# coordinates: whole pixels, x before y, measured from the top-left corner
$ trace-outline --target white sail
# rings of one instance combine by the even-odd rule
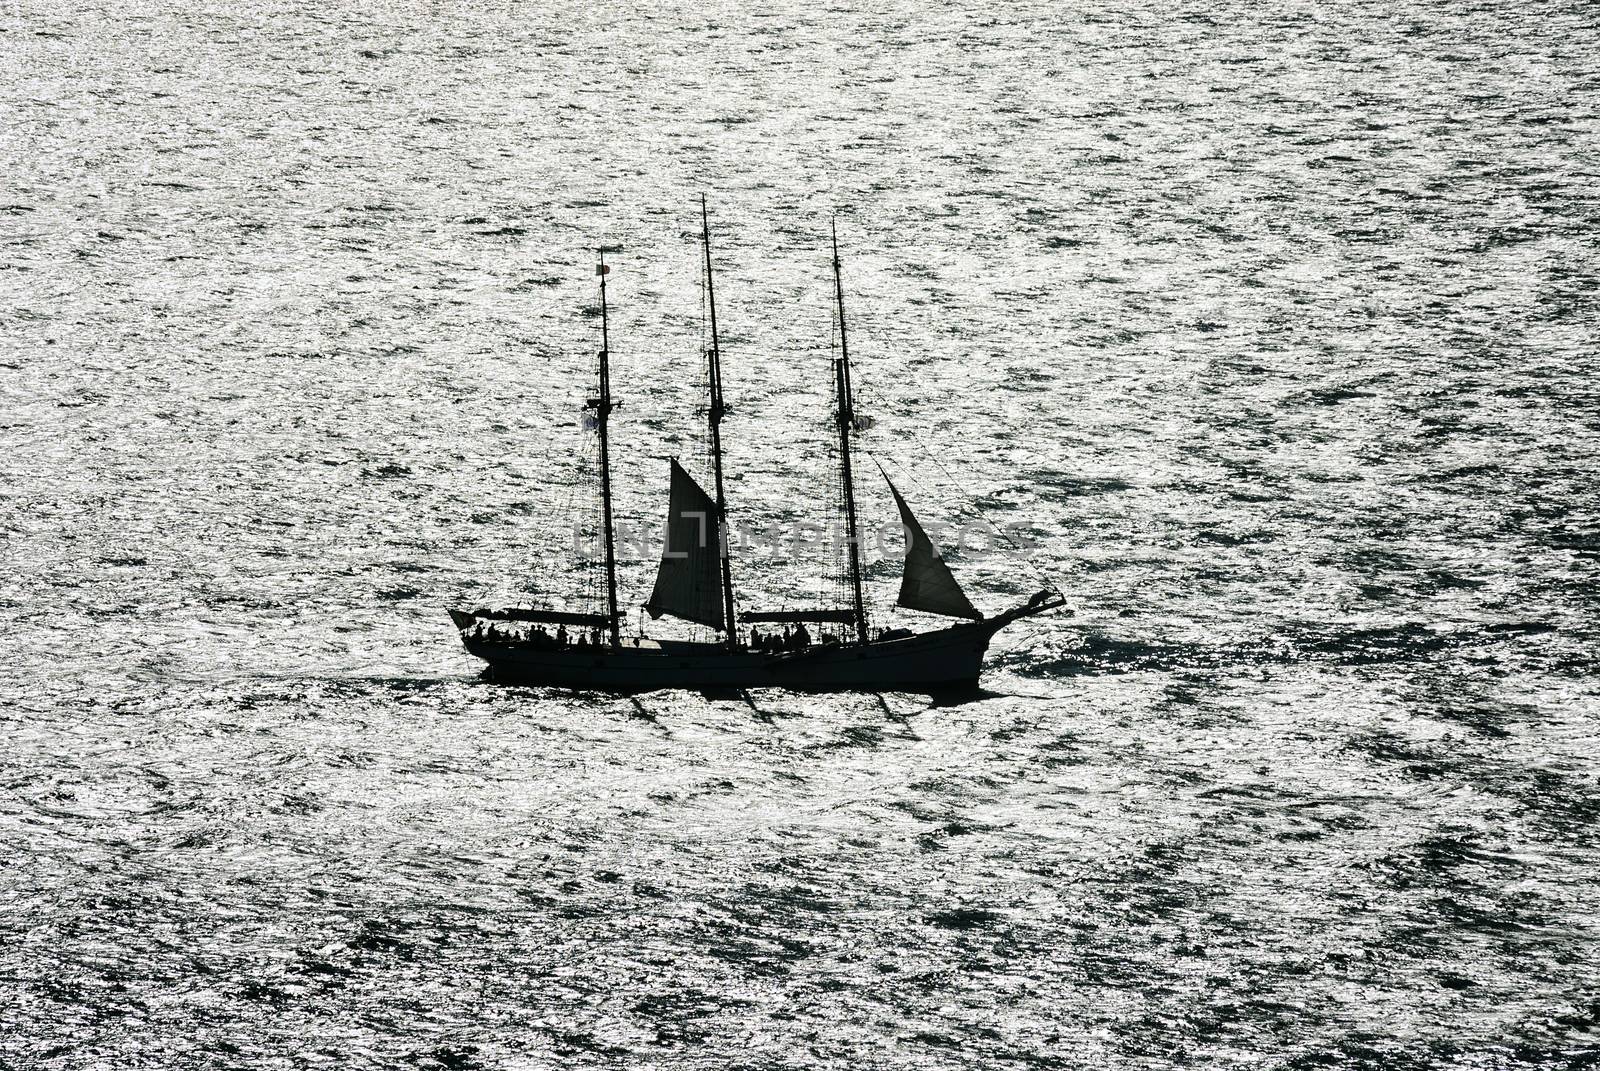
[[[645,607],[654,619],[666,614],[720,629],[725,628],[720,558],[722,542],[715,503],[674,458],[672,464],[666,539],[654,589]]]
[[[900,492],[884,474],[899,509],[907,539],[906,556],[898,605],[910,609],[948,616],[981,619],[983,615],[972,604],[958,585],[949,568],[935,549]]]

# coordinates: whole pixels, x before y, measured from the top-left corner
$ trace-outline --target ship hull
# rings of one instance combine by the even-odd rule
[[[729,650],[719,644],[665,642],[647,646],[542,648],[525,644],[463,640],[468,651],[488,664],[487,675],[496,682],[542,685],[617,692],[640,692],[661,689],[734,689],[770,687],[817,691],[898,691],[933,692],[976,687],[989,642],[1004,620],[965,623],[928,633],[862,644],[815,645],[801,651],[778,654]]]

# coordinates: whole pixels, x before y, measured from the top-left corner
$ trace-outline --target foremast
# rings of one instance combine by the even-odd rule
[[[852,595],[851,617],[857,641],[865,645],[868,641],[862,587],[858,524],[854,494],[851,452],[851,439],[854,417],[841,271],[835,222],[832,227],[832,256],[839,335],[840,356],[834,361],[836,408],[846,529],[845,535]]]
[[[731,559],[723,469],[723,458],[720,426],[726,411],[722,390],[719,340],[706,198],[702,195],[702,229],[706,294],[709,314],[710,344],[706,354],[708,365],[709,397],[708,418],[713,467],[715,504],[717,517],[723,604],[723,616],[728,643],[731,648],[739,647],[739,633],[734,610],[735,599],[731,574]]]
[[[604,248],[599,251],[598,275],[601,307],[602,347],[598,355],[599,373],[599,394],[588,403],[594,413],[598,434],[603,522],[603,534],[607,588],[607,613],[609,641],[613,647],[620,647],[620,616],[618,606],[615,545],[608,431],[609,416],[614,406],[611,395],[609,368],[609,339],[606,279],[610,269],[604,263]]]

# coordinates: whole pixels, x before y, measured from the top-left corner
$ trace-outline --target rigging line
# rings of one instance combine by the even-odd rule
[[[560,421],[555,424],[563,433],[545,435],[540,471],[547,474],[555,472],[554,457],[558,444],[567,459],[576,462],[576,470],[568,480],[563,480],[555,512],[542,517],[538,533],[539,552],[531,556],[529,572],[540,587],[536,594],[547,600],[551,597],[557,570],[555,556],[551,552],[552,547],[569,548],[574,542],[575,530],[561,531],[561,524],[578,525],[589,519],[577,516],[576,503],[578,491],[597,481],[591,440],[586,436],[581,408],[579,415],[571,422]],[[587,564],[580,560],[577,564],[580,583]],[[560,415],[563,409],[559,406],[556,415]],[[570,565],[565,574],[572,575]]]
[[[920,446],[925,457],[932,462],[955,492],[948,500],[942,492],[937,495],[941,501],[952,500],[958,503],[958,513],[965,512],[985,525],[996,538],[1011,548],[1017,561],[1048,589],[1059,592],[1060,588],[1044,570],[1034,563],[1024,547],[995,524],[960,490],[964,485],[957,481],[944,465],[938,454],[914,427],[908,429],[912,438]],[[877,330],[874,324],[864,324],[864,333],[883,349],[892,352],[905,363],[906,351],[889,332]],[[913,474],[910,479],[920,487],[922,483]],[[869,452],[862,450],[876,462],[877,458]],[[897,471],[906,471],[899,465]]]
[[[952,497],[958,504],[956,508],[957,514],[966,513],[980,521],[1000,540],[1007,544],[1016,554],[1016,560],[1048,589],[1059,591],[1059,587],[1049,574],[1032,562],[1024,547],[991,521],[975,504],[958,492]],[[912,437],[921,446],[924,456],[933,463],[944,476],[950,488],[957,488],[961,486],[918,432],[912,431]],[[908,476],[910,482],[936,497],[940,501],[949,501],[942,490],[930,489],[913,473],[903,466],[897,464],[891,459],[890,463],[902,476]],[[875,463],[879,458],[869,453]]]
[[[580,487],[586,487],[593,477],[591,460],[592,452],[589,447],[587,438],[582,436],[581,418],[577,421],[578,437],[568,443],[570,457],[576,460],[576,469],[568,480],[563,481],[563,496],[560,507],[562,516],[569,518],[575,507],[576,496]]]
[[[602,561],[591,551],[600,544],[603,521],[603,507],[597,500],[599,483],[598,446],[595,440],[584,434],[580,418],[579,429],[578,465],[574,480],[567,487],[567,506],[564,514],[575,527],[569,532],[561,535],[560,540],[563,545],[570,539],[574,541],[581,537],[590,554],[580,556],[568,566],[566,574],[578,602],[591,607],[597,600]],[[588,502],[580,514],[576,504],[580,491]]]
[[[987,526],[992,533],[1016,552],[1019,560],[1039,580],[1050,589],[1059,591],[1059,587],[1047,573],[1032,562],[1024,547],[997,526],[960,490],[963,486],[947,469],[936,452],[913,426],[909,430],[912,438],[922,449],[923,453],[943,475],[950,489],[954,490],[953,500],[960,504],[957,509],[968,513]],[[896,340],[886,334],[874,335],[882,346],[904,359],[906,351]],[[916,476],[911,474],[912,482],[920,484]],[[897,471],[906,472],[902,466],[896,466]],[[945,494],[942,490],[937,492],[942,500]]]

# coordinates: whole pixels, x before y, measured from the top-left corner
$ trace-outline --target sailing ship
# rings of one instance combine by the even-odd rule
[[[680,640],[622,635],[610,464],[610,418],[617,405],[611,393],[607,275],[602,249],[598,266],[601,332],[597,394],[588,400],[586,422],[597,434],[606,609],[598,613],[524,607],[449,611],[468,652],[487,663],[486,675],[494,681],[620,692],[678,689],[719,690],[770,687],[820,691],[858,690],[933,693],[976,688],[990,640],[1011,622],[1057,609],[1065,603],[1060,591],[1048,586],[1021,605],[987,617],[971,603],[896,486],[883,473],[899,512],[907,543],[898,606],[957,620],[955,624],[920,632],[900,628],[871,633],[865,599],[854,481],[852,436],[858,427],[846,330],[844,295],[836,226],[831,241],[838,344],[832,367],[847,573],[842,606],[737,612],[723,473],[722,424],[725,415],[708,212],[701,198],[705,290],[710,328],[706,350],[712,493],[708,493],[674,458],[670,463],[669,501],[663,550],[652,593],[643,607],[653,619],[666,615],[715,630],[714,640]]]

